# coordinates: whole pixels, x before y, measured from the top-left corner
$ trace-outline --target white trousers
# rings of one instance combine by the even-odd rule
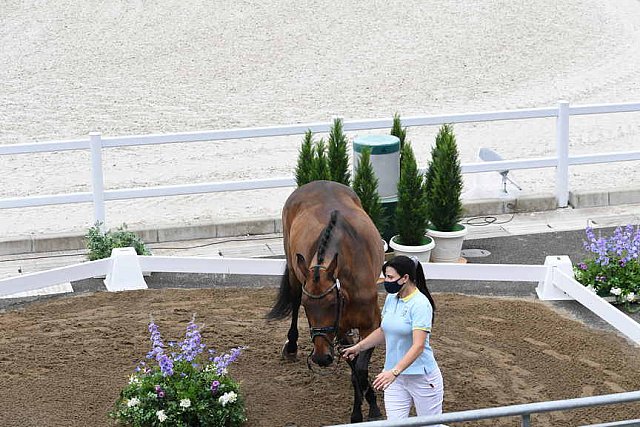
[[[384,392],[384,400],[387,419],[392,420],[407,418],[409,417],[411,406],[414,405],[418,416],[437,415],[442,413],[443,399],[444,392],[443,379],[440,371],[438,367],[428,374],[406,375],[400,374],[388,387]]]

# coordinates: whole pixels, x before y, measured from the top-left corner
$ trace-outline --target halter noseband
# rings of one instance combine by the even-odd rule
[[[342,309],[343,299],[341,293],[341,287],[339,279],[337,277],[332,285],[320,294],[313,294],[307,291],[304,285],[302,287],[302,293],[312,299],[321,299],[336,289],[337,308],[334,326],[320,327],[312,327],[310,324],[310,329],[311,341],[313,342],[315,338],[319,336],[328,341],[332,350],[338,341],[338,333]],[[326,270],[326,267],[321,265],[317,265],[309,268],[311,271],[317,268]],[[327,334],[331,333],[335,334],[333,343],[327,338]]]

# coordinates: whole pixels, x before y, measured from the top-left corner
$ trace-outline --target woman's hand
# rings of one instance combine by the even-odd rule
[[[384,371],[377,375],[372,384],[374,389],[380,391],[384,390],[395,381],[396,377],[391,371]]]
[[[344,349],[341,354],[343,358],[350,360],[353,360],[359,354],[360,350],[360,343],[357,343],[357,344],[350,347]]]

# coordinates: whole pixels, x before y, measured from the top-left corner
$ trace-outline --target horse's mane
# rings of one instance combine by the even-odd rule
[[[331,212],[330,222],[320,234],[317,252],[317,264],[314,268],[314,281],[319,281],[319,273],[320,267],[324,261],[326,250],[330,240],[333,230],[337,224],[338,216],[339,211],[335,210]]]

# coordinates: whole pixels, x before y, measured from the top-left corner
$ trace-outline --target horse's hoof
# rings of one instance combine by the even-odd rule
[[[281,353],[282,358],[286,360],[292,361],[296,361],[297,359],[297,351],[291,352],[287,352],[287,347],[289,343],[288,339],[283,346]]]
[[[352,414],[351,417],[350,423],[359,423],[363,422],[363,417],[361,413],[359,414]]]

